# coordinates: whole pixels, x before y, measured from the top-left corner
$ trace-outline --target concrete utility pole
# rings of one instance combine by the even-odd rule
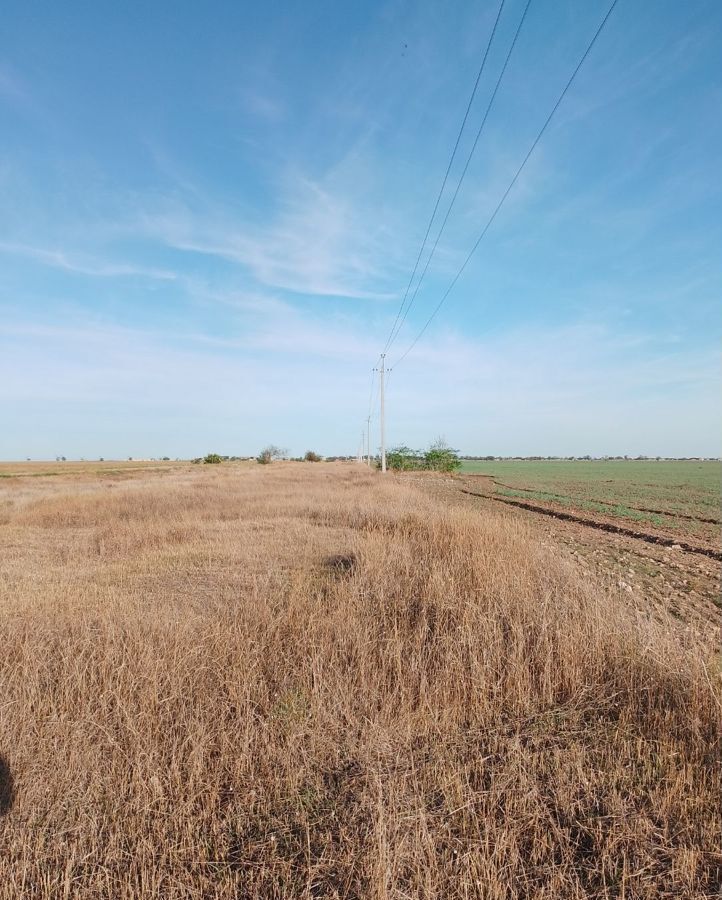
[[[385,354],[381,354],[380,383],[380,433],[381,455],[381,468],[382,474],[386,472],[385,424]]]
[[[371,466],[370,457],[370,445],[371,441],[370,438],[371,418],[370,414],[367,418],[366,443],[366,458],[367,466],[370,467]]]

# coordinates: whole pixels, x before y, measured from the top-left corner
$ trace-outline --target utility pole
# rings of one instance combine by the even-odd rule
[[[380,433],[381,455],[381,468],[382,474],[386,472],[385,424],[385,386],[384,382],[385,370],[385,354],[381,353],[380,383]]]
[[[367,448],[366,458],[367,466],[370,467],[371,466],[370,455],[370,442],[371,417],[370,414],[367,418],[366,443],[366,450]]]

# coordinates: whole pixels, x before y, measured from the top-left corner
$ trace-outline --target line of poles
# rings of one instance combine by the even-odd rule
[[[380,463],[382,472],[387,472],[385,429],[385,378],[387,370],[385,363],[385,352],[380,355],[380,366],[373,371],[379,373],[380,424]],[[364,455],[367,467],[371,467],[371,411],[366,420],[366,426],[362,434],[357,460],[360,463],[364,462]]]

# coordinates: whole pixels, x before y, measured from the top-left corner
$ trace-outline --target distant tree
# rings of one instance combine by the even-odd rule
[[[307,450],[304,456],[303,460],[307,462],[318,462],[322,460],[322,456],[311,450]]]
[[[436,471],[451,472],[457,469],[462,465],[458,455],[458,451],[451,448],[442,437],[439,437],[429,448],[424,455],[424,468]]]
[[[405,445],[401,445],[390,449],[386,455],[387,467],[392,470],[405,471],[422,469],[424,466],[424,460],[421,451],[414,450]]]
[[[162,459],[162,461],[168,461],[171,459],[167,456],[163,456]]]
[[[287,451],[274,445],[269,445],[262,449],[256,459],[259,464],[267,465],[268,464],[275,460],[281,459],[287,455]]]
[[[456,470],[461,466],[461,460],[457,451],[451,448],[443,438],[439,438],[429,446],[426,451],[415,450],[407,446],[403,445],[392,448],[386,454],[387,468],[398,471],[425,470],[449,472]]]
[[[220,455],[216,453],[208,453],[203,459],[203,464],[219,464],[223,461]]]

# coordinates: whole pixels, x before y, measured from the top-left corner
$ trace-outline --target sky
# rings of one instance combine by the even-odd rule
[[[379,442],[377,387],[371,376],[399,310],[499,8],[498,0],[448,3],[406,0],[245,2],[9,2],[0,33],[0,459],[191,457],[211,452],[247,456],[270,442],[300,453],[356,454],[370,409],[372,450]],[[721,357],[722,4],[714,0],[621,0],[493,223],[438,314],[408,355],[399,362],[451,282],[507,188],[608,8],[608,0],[532,0],[454,206],[408,317],[387,355],[387,442],[422,447],[440,435],[466,455],[720,455]],[[527,3],[506,0],[440,207],[445,212]]]

